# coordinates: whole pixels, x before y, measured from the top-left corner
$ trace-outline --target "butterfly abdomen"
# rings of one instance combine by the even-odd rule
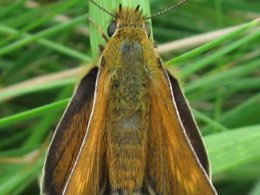
[[[123,61],[125,60],[129,61],[120,67],[120,63],[116,69],[115,69],[111,78],[111,90],[108,101],[107,118],[106,128],[108,147],[107,151],[108,175],[111,191],[122,190],[130,191],[132,192],[137,191],[142,188],[144,180],[146,161],[148,123],[147,118],[149,108],[149,104],[146,91],[147,79],[146,73],[143,64],[142,59],[134,59],[136,55],[136,51],[131,48],[136,46],[129,44],[131,45],[123,45],[121,48],[128,50],[126,56],[121,56]],[[132,61],[126,59],[133,59]]]

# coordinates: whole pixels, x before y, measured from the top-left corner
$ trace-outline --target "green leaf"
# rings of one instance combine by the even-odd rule
[[[260,141],[259,143],[260,137],[260,124],[255,126],[249,126],[231,130],[215,134],[209,135],[205,137],[205,141],[211,162],[213,175],[215,175],[230,169],[237,167],[246,163],[255,161],[260,159]]]

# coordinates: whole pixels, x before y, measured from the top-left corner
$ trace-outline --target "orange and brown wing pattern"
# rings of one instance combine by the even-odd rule
[[[172,91],[176,105],[181,121],[181,122],[188,137],[192,145],[201,164],[209,176],[210,176],[210,168],[207,154],[202,138],[200,131],[197,126],[196,122],[193,117],[189,106],[187,102],[185,97],[182,92],[177,79],[172,75],[168,72],[167,71],[168,74],[172,90]]]
[[[98,67],[95,67],[89,71],[89,72],[81,81],[73,97],[60,122],[55,131],[55,134],[52,140],[47,156],[45,164],[43,173],[42,186],[42,193],[45,194],[52,194],[50,195],[62,194],[65,185],[78,154],[80,149],[80,146],[86,133],[87,127],[91,113],[94,95],[96,79],[98,71]]]
[[[106,71],[100,71],[100,75],[98,77],[95,94],[95,98],[93,104],[93,108],[87,131],[80,149],[79,153],[72,171],[67,182],[65,189],[63,193],[67,195],[96,194],[103,194],[106,187],[107,181],[106,159],[105,154],[107,148],[105,128],[106,121],[106,115],[107,99],[109,91],[109,78]]]
[[[149,97],[151,98],[150,117],[150,131],[148,134],[148,148],[146,184],[147,191],[151,194],[188,195],[201,195],[203,194],[212,195],[216,193],[206,172],[202,166],[192,146],[184,129],[184,127],[178,114],[178,110],[172,92],[170,82],[166,72],[159,70],[152,76],[149,91]]]

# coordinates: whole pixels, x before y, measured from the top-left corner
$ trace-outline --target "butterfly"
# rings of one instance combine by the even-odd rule
[[[91,69],[82,79],[71,100],[56,130],[49,148],[43,171],[42,193],[54,195],[59,194],[83,194],[142,195],[146,194],[153,195],[210,195],[217,194],[211,180],[208,157],[199,130],[177,80],[165,69],[158,53],[150,37],[150,31],[147,19],[139,8],[123,8],[121,4],[118,10],[112,14],[113,20],[108,27],[109,39],[100,56],[96,66]]]

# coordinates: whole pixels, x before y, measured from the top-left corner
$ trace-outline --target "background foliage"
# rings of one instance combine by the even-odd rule
[[[219,194],[224,195],[239,194],[260,195],[260,189],[260,93],[260,68],[260,29],[259,20],[254,20],[260,17],[260,3],[256,0],[191,0],[185,5],[172,12],[153,19],[153,30],[155,39],[162,57],[169,69],[181,79],[183,87],[205,139],[212,164],[213,180]],[[67,103],[73,92],[74,85],[89,67],[89,63],[93,62],[90,47],[87,15],[88,11],[88,1],[78,0],[69,1],[29,0],[0,0],[0,194],[39,194],[38,179],[40,175],[45,152],[52,133]],[[150,0],[151,12],[154,13],[170,6],[175,2],[171,0]],[[100,16],[92,12],[92,18],[99,24],[103,22],[105,27],[108,20],[101,21]],[[216,30],[237,26],[241,25],[227,34]],[[211,36],[206,32],[217,31],[221,37]],[[187,41],[170,43],[183,38]]]

